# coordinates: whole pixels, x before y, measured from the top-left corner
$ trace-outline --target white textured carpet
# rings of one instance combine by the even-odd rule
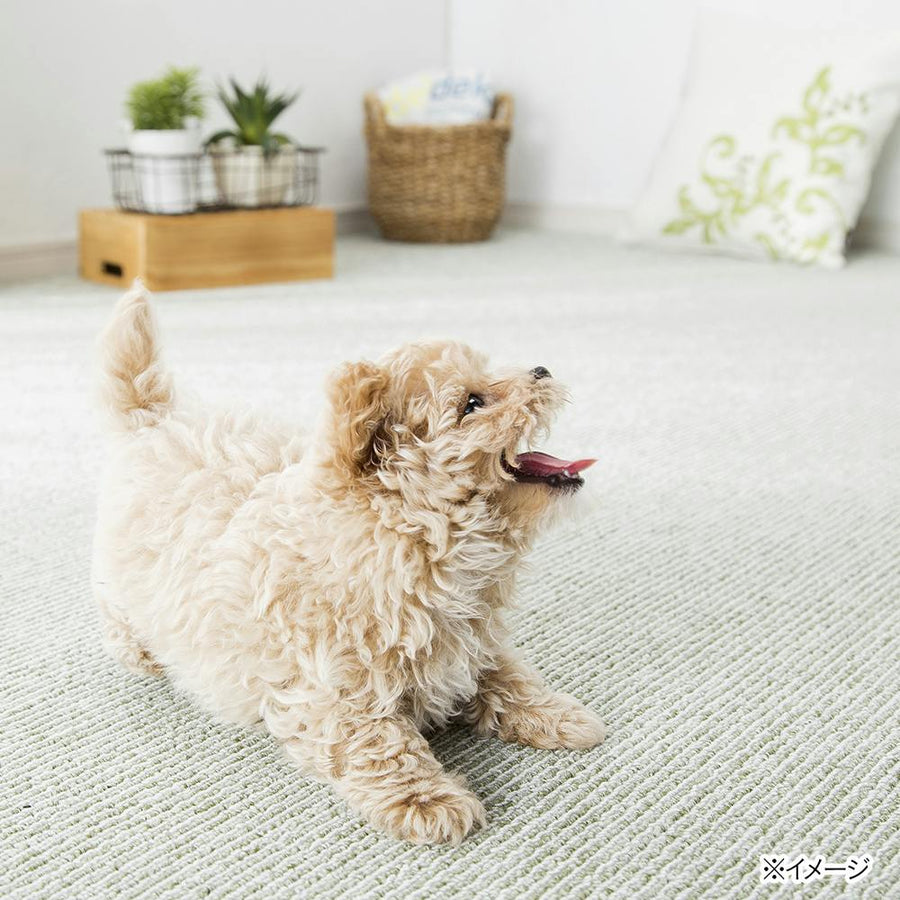
[[[612,248],[594,238],[507,232],[491,244],[467,247],[403,247],[361,238],[342,241],[334,282],[160,295],[159,307],[168,358],[180,384],[217,401],[265,404],[303,424],[319,405],[323,376],[332,365],[422,336],[457,336],[490,351],[498,361],[545,365],[572,387],[575,401],[546,449],[601,458],[588,479],[598,500],[584,521],[542,542],[522,593],[516,635],[550,681],[599,710],[610,727],[606,744],[588,753],[550,753],[479,740],[461,729],[436,739],[437,755],[466,774],[486,806],[490,826],[457,849],[400,845],[358,823],[328,789],[296,774],[265,735],[217,726],[162,681],[125,675],[100,650],[87,577],[94,491],[103,446],[89,413],[92,343],[117,293],[68,279],[0,291],[0,474],[2,478],[0,668],[0,896],[17,898],[216,897],[766,898],[790,893],[759,882],[759,854],[823,856],[832,864],[869,854],[871,870],[848,886],[838,874],[806,885],[802,897],[900,897],[900,702],[900,260],[864,256],[838,274],[727,261],[658,256]]]

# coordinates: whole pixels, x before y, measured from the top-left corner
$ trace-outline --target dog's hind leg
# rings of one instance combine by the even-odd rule
[[[134,632],[132,627],[123,614],[115,608],[115,604],[109,601],[107,585],[95,582],[94,591],[97,607],[100,613],[103,627],[103,640],[106,651],[127,670],[136,674],[159,676],[164,675],[164,669],[143,645]]]

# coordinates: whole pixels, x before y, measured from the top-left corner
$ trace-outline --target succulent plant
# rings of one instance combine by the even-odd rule
[[[275,119],[297,99],[298,94],[271,94],[269,85],[263,77],[259,79],[251,92],[245,92],[232,77],[230,82],[233,93],[229,95],[221,86],[218,91],[219,98],[237,127],[220,131],[208,138],[207,146],[228,138],[241,145],[260,146],[267,157],[276,152],[283,145],[293,143],[284,133],[273,133],[270,129]]]
[[[202,119],[204,115],[204,96],[199,84],[199,70],[195,68],[178,68],[171,65],[162,77],[137,83],[129,91],[126,104],[133,128],[137,130],[176,130],[183,129],[188,118]]]

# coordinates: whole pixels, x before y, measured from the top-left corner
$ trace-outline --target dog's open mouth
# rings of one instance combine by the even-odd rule
[[[583,485],[584,481],[579,473],[595,463],[596,459],[583,459],[575,461],[563,460],[542,452],[529,452],[517,454],[514,467],[504,457],[503,462],[504,469],[514,476],[515,480],[521,483],[544,484],[553,489],[575,491]]]

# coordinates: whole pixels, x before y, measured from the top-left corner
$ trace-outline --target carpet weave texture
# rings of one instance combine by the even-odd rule
[[[433,739],[438,758],[463,773],[485,804],[489,825],[458,847],[421,848],[397,843],[360,823],[327,788],[296,773],[266,734],[217,725],[163,681],[125,674],[101,649],[88,577],[95,491],[105,446],[92,412],[93,346],[119,292],[65,278],[0,288],[0,613],[0,898],[500,898],[890,898],[900,890],[900,259],[862,255],[840,274],[618,249],[595,237],[507,231],[488,244],[450,247],[388,245],[366,237],[341,239],[335,281],[165,294],[156,298],[166,355],[178,387],[222,404],[261,405],[305,428],[320,407],[325,374],[341,360],[376,356],[408,339],[455,336],[487,351],[497,363],[545,366],[570,387],[573,401],[543,449],[565,457],[596,456],[580,518],[542,539],[533,556],[514,619],[516,639],[551,684],[580,698],[607,720],[609,738],[595,751],[552,753],[480,739],[460,727]],[[869,857],[868,871],[853,881],[833,872],[803,886],[761,883],[761,854],[842,864]]]

